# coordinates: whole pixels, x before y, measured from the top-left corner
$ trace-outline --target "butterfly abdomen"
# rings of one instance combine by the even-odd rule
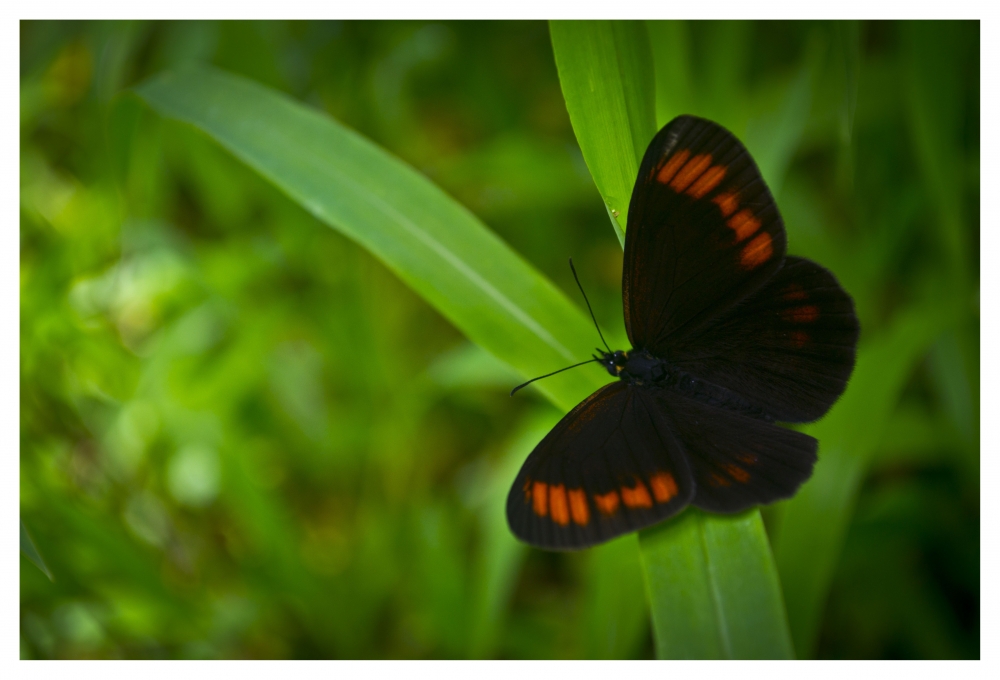
[[[734,411],[743,415],[771,422],[775,419],[733,391],[697,377],[646,351],[641,350],[628,353],[628,360],[619,375],[621,379],[632,385],[654,389],[665,389],[675,391],[704,404]]]

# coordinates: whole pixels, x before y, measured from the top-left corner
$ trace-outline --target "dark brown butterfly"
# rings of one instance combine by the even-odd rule
[[[843,392],[854,365],[859,327],[852,300],[828,270],[806,259],[786,256],[786,234],[775,202],[747,150],[730,132],[708,120],[682,115],[665,126],[652,140],[641,164],[629,207],[622,282],[625,327],[633,349],[603,352],[596,358],[618,380],[600,389],[567,414],[525,460],[507,499],[507,520],[514,534],[531,545],[554,550],[578,550],[657,523],[692,505],[713,512],[731,513],[792,496],[812,472],[818,446],[815,438],[774,424],[812,421],[824,415]]]

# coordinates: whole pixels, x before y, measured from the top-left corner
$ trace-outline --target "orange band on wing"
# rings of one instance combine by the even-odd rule
[[[547,484],[535,481],[533,485],[532,490],[533,509],[536,515],[544,517],[548,514]]]
[[[708,170],[685,192],[696,199],[700,199],[706,194],[717,186],[724,178],[726,174],[726,166],[717,165],[712,167]]]
[[[617,511],[620,501],[618,493],[616,491],[612,491],[607,494],[601,495],[595,494],[593,497],[595,504],[602,513],[606,515],[612,515]]]
[[[763,232],[750,241],[743,249],[740,256],[741,264],[748,269],[752,269],[768,261],[773,253],[772,240],[770,234]]]
[[[711,200],[719,206],[723,216],[727,217],[733,214],[739,207],[738,193],[723,193],[716,196]]]
[[[727,487],[731,485],[731,481],[725,477],[716,473],[711,473],[709,481],[710,485],[716,487]]]
[[[808,298],[808,294],[799,283],[791,283],[784,289],[783,298],[788,301],[797,300],[804,300]]]
[[[573,521],[579,525],[584,526],[589,523],[589,510],[585,493],[581,488],[573,489],[568,492],[570,509]]]
[[[782,317],[787,321],[795,323],[809,323],[815,321],[819,316],[819,311],[817,307],[812,305],[808,305],[786,310],[782,313]]]
[[[740,242],[757,232],[761,224],[759,220],[755,218],[749,209],[744,209],[729,219],[727,225],[734,230],[736,237],[736,242]]]
[[[712,158],[710,154],[701,154],[692,158],[684,166],[675,176],[669,186],[679,193],[683,191],[705,172],[706,169],[710,166]]]
[[[735,480],[741,483],[746,483],[750,478],[750,474],[742,468],[734,464],[727,464],[725,467],[726,472]]]
[[[677,153],[662,167],[657,175],[657,181],[663,184],[668,184],[678,170],[688,159],[690,152],[686,149]]]
[[[549,507],[552,520],[558,524],[564,526],[570,523],[569,512],[564,485],[552,485],[549,490]]]
[[[622,500],[626,506],[631,508],[642,507],[647,508],[652,507],[652,500],[646,487],[642,482],[637,480],[634,488],[622,487],[621,490]]]
[[[650,485],[653,491],[653,495],[658,503],[665,503],[678,494],[678,489],[675,481],[672,475],[666,472],[663,472],[652,475],[650,479]]]

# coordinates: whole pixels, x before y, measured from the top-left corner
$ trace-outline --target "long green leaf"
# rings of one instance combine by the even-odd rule
[[[592,350],[593,330],[587,318],[557,288],[488,229],[476,217],[415,170],[331,118],[251,81],[203,67],[162,74],[137,88],[138,94],[162,115],[194,124],[276,185],[323,222],[335,228],[373,253],[477,344],[526,375],[538,375],[587,357]],[[584,369],[560,374],[537,386],[554,403],[567,410],[607,381],[600,371]]]
[[[560,82],[575,134],[588,167],[612,217],[612,221],[622,242],[632,190],[642,156],[656,128],[653,63],[646,27],[640,22],[590,21],[552,21],[550,30]]]
[[[678,519],[640,533],[642,552],[648,588],[660,599],[652,607],[657,655],[661,658],[713,658],[746,659],[791,658],[792,652],[777,573],[759,511],[752,510],[735,517],[714,515],[691,508]]]
[[[696,107],[692,82],[690,31],[687,22],[678,20],[645,21],[653,56],[655,69],[656,101],[656,116],[657,126],[661,127],[677,116],[694,112]]]
[[[580,21],[555,21],[550,23],[550,33],[561,86],[575,134],[588,167],[606,206],[617,236],[623,246],[629,200],[641,157],[655,130],[655,111],[653,65],[646,27],[640,22]],[[628,653],[646,615],[640,583],[632,575],[640,570],[633,553],[636,539],[625,538],[592,549],[588,567],[583,627],[591,658],[611,658]]]
[[[22,553],[46,575],[50,580],[54,580],[53,575],[35,545],[23,521],[20,521],[20,548]]]
[[[757,510],[738,517],[709,517],[697,512],[639,535],[658,656],[674,658],[789,658],[792,650],[780,589],[767,538]],[[655,132],[655,88],[653,84],[653,58],[645,26],[622,22],[551,22],[551,36],[563,92],[578,141],[605,202],[613,210],[631,191],[643,152]]]
[[[475,342],[525,375],[542,373],[588,355],[592,331],[585,317],[557,289],[492,234],[476,218],[415,171],[336,122],[257,84],[213,70],[198,69],[166,74],[139,87],[139,94],[160,113],[194,124],[276,184],[323,221],[348,235],[380,258]],[[562,409],[570,408],[603,383],[600,372],[584,370],[562,374],[539,386]],[[474,654],[488,654],[494,632],[477,627]],[[631,603],[642,591],[632,588],[616,599]],[[618,606],[622,615],[645,609],[640,603]],[[638,629],[626,619],[621,624],[630,631]]]

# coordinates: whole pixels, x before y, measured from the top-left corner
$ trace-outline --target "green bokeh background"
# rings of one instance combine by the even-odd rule
[[[594,554],[552,554],[521,547],[506,535],[498,503],[520,462],[559,413],[536,394],[506,395],[521,376],[480,351],[365,250],[329,229],[202,134],[145,110],[137,119],[117,116],[123,91],[164,69],[204,62],[263,83],[331,115],[418,169],[468,208],[573,299],[579,299],[565,259],[572,254],[603,328],[621,338],[621,249],[574,137],[558,81],[547,24],[530,22],[23,22],[21,26],[21,519],[53,581],[25,554],[21,560],[21,653],[23,658],[537,658],[652,657],[653,647],[646,611],[634,611],[635,625],[611,631]],[[789,229],[789,250],[827,264],[859,299],[863,339],[931,288],[958,300],[958,315],[913,366],[860,487],[826,602],[814,653],[821,658],[979,658],[979,23],[707,22],[649,24],[650,39],[673,87],[657,89],[658,115],[695,111],[729,126],[762,162],[785,167],[774,190]],[[792,110],[794,147],[775,149],[760,111]]]

